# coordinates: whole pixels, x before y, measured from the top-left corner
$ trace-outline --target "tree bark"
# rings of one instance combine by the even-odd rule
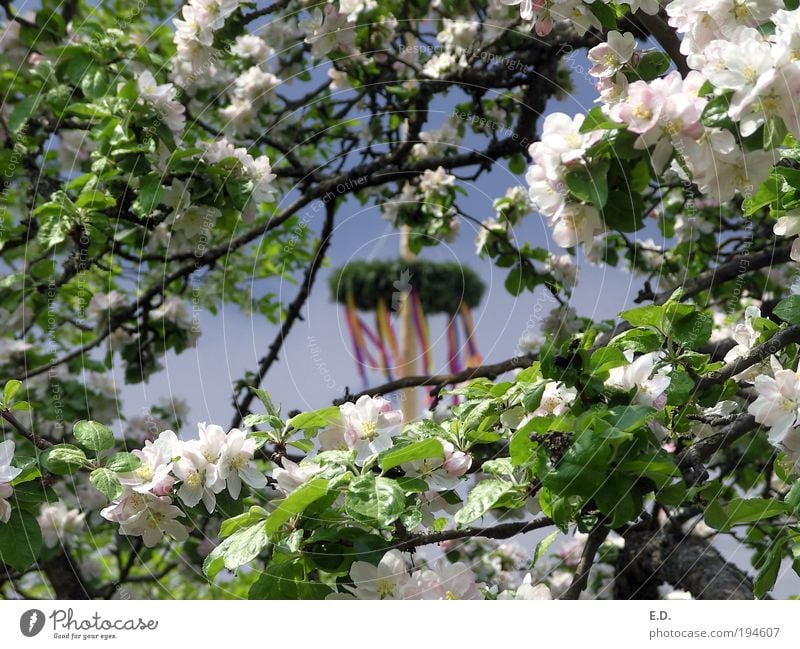
[[[658,586],[666,581],[677,589],[688,591],[695,599],[710,600],[737,599],[754,599],[752,583],[747,575],[722,557],[717,550],[705,541],[672,528],[664,527],[656,530],[642,529],[632,529],[625,534],[625,547],[620,553],[617,563],[614,590],[615,599],[658,599]]]
[[[93,599],[84,584],[78,567],[65,550],[39,566],[46,575],[54,592],[55,598],[60,600],[64,599],[81,600]]]

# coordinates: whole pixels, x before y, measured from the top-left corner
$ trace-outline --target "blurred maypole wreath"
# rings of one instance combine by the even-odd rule
[[[398,368],[404,368],[407,377],[409,364],[416,368],[417,353],[395,335],[395,322],[405,319],[414,332],[424,375],[432,372],[431,345],[427,315],[444,314],[448,317],[447,332],[449,369],[454,373],[464,368],[481,364],[482,360],[475,343],[472,309],[479,305],[486,286],[473,270],[452,262],[437,262],[415,259],[381,261],[355,261],[333,271],[330,277],[330,287],[335,300],[343,305],[357,367],[363,383],[368,386],[368,369],[380,369],[388,380],[393,380]],[[374,313],[374,327],[370,326],[360,312]],[[402,308],[408,299],[408,308]]]

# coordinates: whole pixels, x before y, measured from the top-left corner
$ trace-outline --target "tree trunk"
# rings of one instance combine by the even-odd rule
[[[83,583],[78,567],[65,550],[40,566],[51,584],[56,599],[63,599],[84,600],[93,598]]]
[[[625,547],[620,553],[617,563],[614,589],[615,599],[658,599],[657,587],[665,581],[675,588],[690,592],[695,599],[710,600],[733,599],[754,599],[752,584],[748,576],[735,566],[725,561],[716,549],[706,542],[691,535],[685,535],[679,530],[663,527],[657,530],[635,529],[625,534]]]

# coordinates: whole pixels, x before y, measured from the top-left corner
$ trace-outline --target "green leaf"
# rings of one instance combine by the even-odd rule
[[[110,470],[116,472],[129,472],[137,468],[141,464],[141,460],[136,456],[127,452],[120,452],[113,455],[105,466]]]
[[[114,472],[106,468],[98,468],[91,472],[90,476],[90,480],[96,489],[105,495],[109,500],[113,500],[119,496],[122,492],[122,485]]]
[[[688,315],[677,319],[672,322],[670,332],[671,338],[685,348],[696,350],[703,346],[710,338],[712,331],[713,320],[708,314],[701,312],[693,312]]]
[[[613,528],[621,526],[634,518],[638,515],[637,500],[634,494],[635,478],[615,473],[607,477],[595,495],[595,501],[600,511],[611,518],[609,526]]]
[[[405,511],[405,493],[397,482],[388,478],[365,475],[357,478],[352,481],[348,489],[345,500],[345,510],[347,514],[357,521],[381,528],[386,528],[398,518]]]
[[[716,97],[707,103],[701,116],[701,122],[708,127],[721,127],[726,128],[734,125],[728,114],[730,106],[730,92]]]
[[[761,599],[772,589],[776,581],[781,564],[783,543],[777,540],[772,545],[767,553],[764,563],[760,568],[754,581],[754,593],[755,597]]]
[[[333,591],[324,584],[307,580],[303,566],[295,562],[286,562],[281,564],[271,563],[249,589],[248,598],[252,600],[322,600]]]
[[[115,440],[112,431],[104,425],[98,422],[91,420],[80,420],[74,426],[73,433],[78,442],[84,447],[94,451],[101,451],[109,449],[114,446]]]
[[[796,295],[792,295],[780,301],[774,309],[773,313],[782,320],[790,324],[795,325],[800,324],[800,296]]]
[[[617,30],[617,17],[616,13],[612,7],[606,4],[599,2],[590,3],[588,8],[606,30]]]
[[[38,557],[42,546],[42,539],[41,530],[34,515],[30,512],[17,509],[13,509],[9,520],[6,524],[0,523],[0,562],[12,567],[21,572],[32,566]]]
[[[87,459],[84,451],[76,446],[69,444],[59,444],[49,448],[42,454],[42,464],[49,472],[58,475],[65,475],[75,473],[87,463]]]
[[[789,503],[772,499],[754,498],[749,499],[743,498],[735,498],[726,504],[718,504],[721,512],[715,509],[710,521],[707,507],[706,516],[706,523],[713,528],[725,531],[738,524],[758,522],[764,520],[790,512],[792,508]]]
[[[580,165],[569,168],[565,175],[565,181],[570,192],[579,200],[591,203],[600,208],[604,207],[608,198],[608,191],[607,176],[609,165],[608,160],[604,160],[590,166]]]
[[[620,313],[620,317],[628,322],[635,327],[649,326],[663,331],[665,313],[663,306],[649,305],[628,310]]]
[[[769,206],[771,210],[777,209],[779,202],[779,197],[783,192],[783,186],[784,182],[782,178],[773,174],[759,186],[755,193],[749,196],[743,201],[742,208],[744,216],[751,216],[763,207]]]
[[[225,538],[231,535],[240,529],[247,527],[267,518],[269,514],[266,510],[258,506],[253,506],[246,512],[225,520],[221,524],[219,534],[219,538]]]
[[[611,229],[623,232],[636,232],[644,226],[645,208],[641,195],[637,193],[618,190],[614,190],[608,195],[608,199],[602,211],[602,217],[607,229]]]
[[[35,92],[30,95],[15,103],[12,111],[8,118],[7,125],[10,131],[14,134],[20,132],[25,124],[34,112],[36,112],[40,100],[43,95],[39,92]]]
[[[312,503],[326,495],[329,485],[328,480],[321,478],[316,478],[307,482],[293,491],[282,501],[278,503],[276,508],[267,518],[264,528],[269,537],[273,535],[292,517],[302,512]]]
[[[520,295],[525,289],[525,273],[521,266],[515,266],[509,273],[504,284],[506,289],[511,295],[516,296]]]
[[[235,571],[241,566],[255,559],[269,543],[269,539],[265,529],[265,523],[258,523],[250,527],[242,529],[222,541],[206,558],[203,564],[203,570],[209,579],[213,579],[223,567],[231,571]]]
[[[617,347],[623,350],[628,350],[640,353],[647,353],[661,349],[663,342],[663,337],[651,329],[636,327],[616,336],[607,345]]]
[[[441,442],[437,439],[432,438],[415,442],[399,448],[389,450],[380,460],[381,469],[385,471],[405,463],[430,458],[442,458],[444,455]]]
[[[139,185],[137,193],[137,197],[132,206],[133,213],[143,218],[150,214],[156,208],[160,201],[163,193],[163,189],[161,183],[161,174],[157,173],[151,173],[141,179]]]
[[[545,555],[556,539],[561,534],[560,530],[556,530],[540,541],[535,548],[529,569],[532,570],[540,559]]]
[[[635,73],[641,80],[650,81],[660,76],[667,71],[671,64],[671,59],[667,54],[661,51],[653,51],[645,54],[641,57],[638,64],[635,68]]]
[[[12,401],[22,386],[22,382],[15,379],[13,379],[6,382],[3,391],[3,402],[8,406]]]
[[[464,507],[455,514],[455,521],[458,526],[463,526],[482,516],[493,507],[502,497],[510,492],[514,489],[514,485],[508,482],[497,480],[483,480],[476,485],[469,493]]]
[[[35,479],[41,476],[41,473],[36,458],[20,456],[19,455],[15,457],[15,466],[21,470],[20,474],[10,483],[13,487]]]
[[[589,376],[606,378],[610,369],[629,364],[629,361],[621,351],[612,347],[602,347],[593,352],[589,362]]]
[[[767,117],[764,124],[763,139],[763,149],[768,150],[781,146],[785,137],[788,132],[784,122],[782,118],[776,115],[772,115]]]
[[[597,130],[618,129],[623,127],[623,124],[617,123],[609,119],[603,110],[599,107],[595,107],[588,111],[580,128],[580,133],[585,133]]]
[[[298,414],[287,421],[287,425],[292,428],[301,430],[322,428],[338,422],[340,419],[340,409],[336,406],[331,406],[322,409]]]

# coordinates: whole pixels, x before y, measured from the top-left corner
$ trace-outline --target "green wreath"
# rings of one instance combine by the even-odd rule
[[[420,297],[422,308],[426,314],[442,313],[450,315],[456,315],[464,302],[470,308],[478,307],[485,290],[485,285],[474,271],[455,262],[434,262],[423,260],[406,261],[392,260],[388,261],[355,261],[333,271],[329,280],[331,292],[337,302],[346,304],[348,294],[352,295],[357,308],[362,311],[376,311],[380,298],[391,309],[394,296],[409,288],[415,289]]]

